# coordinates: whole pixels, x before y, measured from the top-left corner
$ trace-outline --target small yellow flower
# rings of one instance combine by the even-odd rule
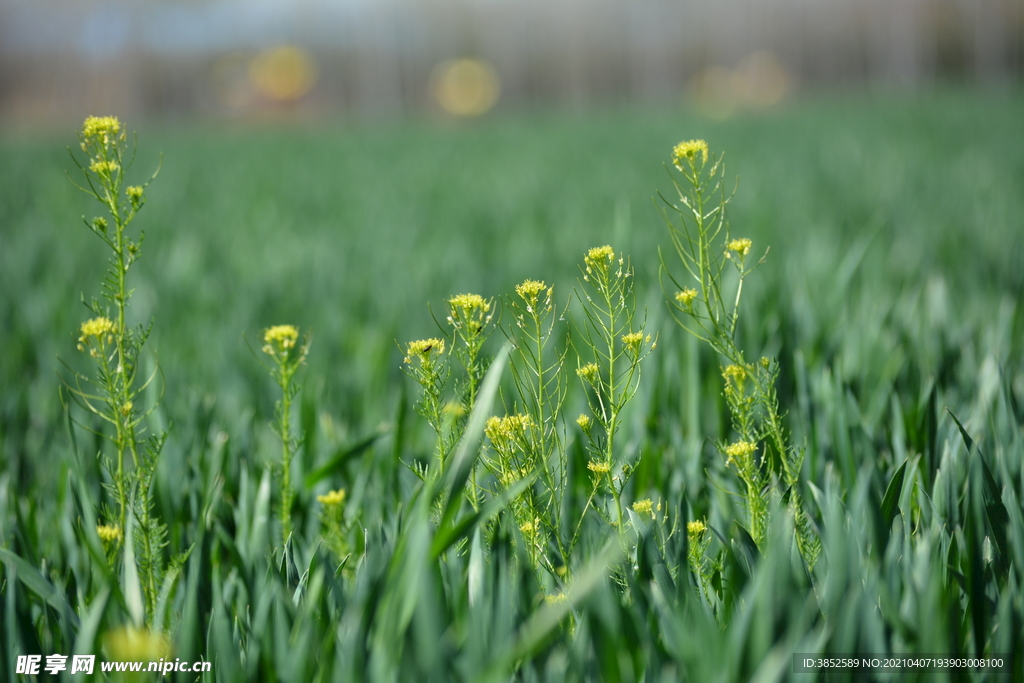
[[[476,294],[462,294],[452,297],[448,302],[452,309],[458,309],[467,318],[478,312],[482,314],[486,313],[490,310],[491,304],[481,296]]]
[[[692,163],[696,160],[697,155],[701,154],[701,163],[706,163],[708,155],[708,146],[705,140],[692,140],[679,143],[674,148],[672,154],[672,160],[674,164],[679,170],[683,170],[682,164],[686,161]]]
[[[733,239],[727,244],[727,248],[731,251],[736,252],[742,256],[746,256],[749,252],[753,242],[747,238]]]
[[[128,626],[106,633],[102,638],[108,659],[130,661],[154,661],[171,658],[172,650],[170,640],[164,635],[158,632]]]
[[[546,290],[548,290],[548,297],[552,292],[552,288],[548,288],[544,281],[526,280],[515,288],[516,292],[526,303],[531,309],[537,306],[539,295]]]
[[[105,140],[112,136],[116,136],[120,132],[121,124],[118,118],[110,116],[102,117],[98,117],[90,116],[84,120],[81,135],[84,139],[101,138]]]
[[[528,521],[523,524],[519,527],[521,532],[527,535],[532,534],[535,528],[533,522]]]
[[[605,474],[610,472],[611,469],[610,464],[594,460],[589,461],[587,466],[589,470],[598,474]]]
[[[638,346],[644,341],[644,336],[642,332],[635,332],[623,336],[622,341],[625,345],[630,346]]]
[[[564,593],[559,593],[554,595],[546,595],[544,598],[545,602],[549,604],[558,604],[563,603],[568,599]]]
[[[292,325],[276,325],[266,329],[264,333],[264,340],[265,344],[262,349],[267,354],[273,356],[280,354],[287,356],[288,351],[295,347],[299,334],[298,329]]]
[[[450,419],[456,419],[466,414],[466,409],[460,402],[452,400],[444,404],[443,409],[442,409],[445,415]]]
[[[701,534],[706,530],[706,526],[703,522],[698,520],[687,523],[687,530],[689,535],[693,536],[697,536]]]
[[[298,329],[292,325],[277,325],[269,328],[265,331],[264,337],[264,341],[268,343],[279,343],[281,347],[286,349],[294,347],[298,337]]]
[[[485,435],[493,440],[494,436],[500,434],[500,427],[502,418],[496,416],[492,416],[485,421]]]
[[[519,448],[526,436],[526,430],[533,425],[530,416],[522,414],[509,416],[489,418],[485,425],[485,434],[499,454],[506,458]],[[527,470],[506,472],[502,484],[509,486],[521,476],[526,476]]]
[[[723,377],[728,381],[732,381],[736,383],[742,382],[746,378],[747,372],[743,366],[734,364],[730,364],[723,369]]]
[[[654,519],[654,509],[652,499],[644,499],[635,502],[632,507],[635,512],[639,515],[646,515],[653,519]]]
[[[675,300],[685,307],[689,307],[697,296],[698,292],[694,289],[690,288],[685,289],[677,292],[675,295]]]
[[[592,427],[592,419],[588,415],[582,414],[577,418],[577,423],[582,430],[588,434]]]
[[[485,435],[493,441],[516,439],[522,436],[528,427],[532,426],[532,421],[529,415],[520,414],[510,416],[489,418],[485,424]]]
[[[99,175],[112,174],[120,168],[117,162],[96,159],[90,165],[90,171]]]
[[[111,320],[105,317],[98,317],[89,320],[82,324],[80,341],[85,342],[87,337],[94,337],[98,339],[104,336],[112,334],[116,331],[116,326]]]
[[[726,447],[726,453],[731,456],[743,456],[751,454],[756,451],[756,444],[745,441],[739,441]]]
[[[516,414],[518,415],[509,416],[505,419],[508,429],[515,434],[523,434],[527,428],[531,427],[533,423],[531,417],[525,414]]]
[[[615,254],[611,246],[605,245],[606,246],[592,248],[588,251],[584,258],[587,273],[591,273],[593,268],[603,272],[607,272],[610,265],[614,262]]]
[[[406,356],[404,360],[405,363],[411,363],[414,358],[422,364],[427,362],[431,359],[433,355],[443,355],[445,351],[445,340],[436,338],[425,339],[409,342],[407,346]]]
[[[326,494],[317,496],[317,501],[326,506],[337,506],[342,504],[346,497],[346,493],[345,489],[340,489],[338,490],[331,491]]]
[[[111,525],[98,525],[96,529],[97,534],[104,543],[112,543],[118,541],[121,537],[121,531],[119,527]]]
[[[595,384],[599,379],[599,369],[596,363],[589,363],[578,368],[577,373],[583,380],[591,384]]]
[[[130,186],[126,188],[126,194],[133,203],[138,203],[141,199],[143,195],[144,189],[140,186]]]
[[[728,457],[726,463],[727,465],[734,461],[743,461],[755,452],[758,449],[755,443],[744,441],[739,441],[726,447],[725,452]]]

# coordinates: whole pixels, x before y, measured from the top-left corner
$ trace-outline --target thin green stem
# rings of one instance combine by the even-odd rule
[[[282,544],[286,544],[291,532],[291,517],[292,491],[290,478],[291,472],[292,450],[290,424],[291,406],[291,372],[286,372],[282,379],[282,388],[283,394],[281,406],[280,425],[282,444],[282,463],[281,504]]]

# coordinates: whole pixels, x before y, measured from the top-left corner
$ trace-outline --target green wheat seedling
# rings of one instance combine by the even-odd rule
[[[300,439],[292,434],[291,417],[293,401],[300,392],[300,387],[294,380],[296,372],[304,363],[309,351],[310,341],[308,333],[300,345],[298,329],[291,325],[276,325],[265,330],[263,352],[270,356],[274,364],[270,369],[270,374],[281,390],[281,397],[275,404],[275,418],[272,425],[282,444],[282,454],[278,474],[280,490],[280,502],[279,515],[283,545],[287,544],[292,531],[291,515],[294,498],[294,491],[291,480],[292,460],[300,444]]]
[[[146,411],[140,410],[141,397],[158,375],[158,367],[146,379],[139,375],[140,356],[153,326],[131,328],[126,319],[132,293],[127,284],[128,271],[140,256],[144,233],[133,239],[128,228],[146,202],[145,191],[155,174],[143,185],[125,186],[125,176],[132,162],[125,128],[116,117],[88,117],[79,133],[80,147],[87,157],[84,165],[72,153],[71,157],[84,176],[84,185],[76,185],[99,202],[110,217],[99,216],[82,222],[110,248],[109,268],[102,283],[102,303],[94,297],[87,305],[93,317],[81,325],[77,348],[88,355],[95,365],[92,377],[68,368],[74,383],[64,381],[69,393],[79,405],[112,428],[101,433],[112,443],[113,457],[100,456],[111,479],[110,490],[115,503],[113,508],[103,504],[105,522],[95,530],[107,548],[109,560],[113,563],[124,540],[129,514],[136,518],[134,538],[147,614],[153,616],[164,571],[163,550],[166,545],[166,528],[153,513],[152,484],[166,434],[146,436],[144,420],[156,407],[157,402]]]
[[[782,423],[776,388],[779,371],[778,361],[766,358],[750,363],[735,341],[744,281],[764,257],[752,264],[748,259],[753,244],[749,238],[732,239],[725,210],[732,196],[726,193],[722,157],[709,157],[707,144],[700,139],[681,143],[673,149],[672,162],[683,182],[672,176],[680,204],[664,201],[668,209],[679,216],[678,223],[663,211],[675,251],[689,278],[678,277],[669,269],[662,254],[663,289],[668,290],[671,282],[670,308],[676,321],[688,332],[707,344],[723,358],[724,394],[737,439],[716,444],[727,465],[743,483],[743,497],[748,516],[746,528],[758,547],[764,548],[767,540],[769,496],[773,484],[786,497],[796,520],[796,536],[799,549],[808,565],[813,566],[821,547],[808,522],[799,491],[803,450],[791,444]]]

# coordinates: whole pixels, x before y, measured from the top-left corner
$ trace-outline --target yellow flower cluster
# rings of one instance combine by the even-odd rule
[[[105,317],[97,317],[84,322],[81,327],[81,336],[79,341],[85,342],[87,337],[94,337],[99,338],[105,335],[113,334],[116,330],[115,324],[109,319]]]
[[[107,633],[103,636],[104,649],[110,653],[111,659],[122,660],[136,660],[155,661],[170,658],[172,654],[172,648],[170,640],[164,634],[146,629],[139,629],[132,626],[126,626]]]
[[[746,256],[750,251],[752,244],[751,240],[747,238],[738,238],[740,239],[735,239],[728,242],[727,247],[730,251],[736,252],[742,256]]]
[[[548,288],[544,281],[527,280],[516,286],[515,291],[527,304],[531,308],[536,306],[538,301],[539,295],[546,290],[549,298],[551,296],[553,288]]]
[[[689,522],[686,527],[689,544],[688,557],[688,562],[693,571],[702,577],[702,581],[706,579],[706,561],[704,557],[707,548],[710,543],[710,537],[707,531],[707,527],[703,521],[698,520]]]
[[[589,461],[587,466],[589,470],[598,474],[605,474],[611,471],[610,464],[594,460]]]
[[[115,542],[121,538],[121,531],[119,527],[111,525],[98,525],[96,529],[97,534],[104,543],[110,543]]]
[[[86,139],[97,138],[103,138],[105,145],[111,136],[115,136],[121,131],[121,124],[118,118],[110,116],[100,117],[89,116],[84,122],[81,133],[82,137]]]
[[[637,362],[642,358],[642,351],[644,344],[651,344],[652,337],[648,334],[646,338],[642,332],[636,332],[624,335],[621,339],[625,347],[625,351],[632,361]],[[650,350],[654,349],[656,344],[650,346]]]
[[[583,431],[588,433],[592,427],[592,419],[588,415],[582,414],[577,418],[577,423]]]
[[[745,441],[738,441],[726,447],[725,452],[728,457],[726,464],[736,461],[741,470],[751,462],[747,459],[757,450],[757,444]]]
[[[108,175],[113,173],[120,168],[117,162],[108,160],[94,160],[90,165],[90,171],[91,171],[99,175]]]
[[[646,515],[654,519],[655,516],[654,511],[653,503],[651,499],[644,499],[635,502],[632,507],[635,512],[640,515]]]
[[[578,368],[577,373],[583,380],[591,384],[595,384],[599,379],[599,369],[596,363],[589,363]]]
[[[141,199],[143,195],[144,189],[140,186],[130,186],[126,188],[126,193],[130,200],[134,203],[138,203]]]
[[[338,490],[331,491],[326,494],[317,496],[317,501],[326,506],[340,506],[344,501],[346,497],[346,493],[345,489],[340,489]]]
[[[450,419],[456,419],[465,415],[466,413],[466,409],[460,402],[453,400],[445,403],[442,409],[443,413]]]
[[[418,360],[421,364],[428,362],[431,358],[431,354],[442,355],[445,351],[445,340],[436,338],[425,339],[409,342],[406,351],[405,363],[411,363],[414,358]]]
[[[679,170],[683,170],[682,165],[685,161],[692,164],[696,159],[698,154],[701,155],[701,163],[706,163],[708,155],[708,146],[705,140],[692,140],[679,143],[673,149],[672,156],[672,160],[674,164]]]
[[[295,346],[298,338],[298,329],[292,325],[277,325],[266,329],[264,335],[264,340],[265,344],[262,350],[269,355],[275,355],[279,352],[285,352]]]
[[[698,292],[694,289],[690,288],[685,289],[677,292],[675,295],[675,300],[685,307],[689,307],[697,296]]]
[[[485,435],[493,442],[505,442],[519,438],[525,433],[526,429],[532,426],[532,421],[529,415],[520,414],[502,417],[492,417],[488,419],[485,425]]]
[[[586,272],[591,273],[593,268],[603,272],[607,272],[609,266],[614,262],[615,254],[611,246],[606,245],[601,247],[595,247],[590,249],[585,256],[584,260],[586,267]]]
[[[269,328],[265,331],[264,337],[264,341],[268,343],[278,343],[285,349],[294,347],[298,337],[298,332],[297,328],[291,325],[277,325]]]
[[[477,294],[460,294],[450,298],[448,302],[449,308],[448,323],[461,332],[462,337],[468,344],[472,344],[482,333],[486,324],[490,322],[492,315],[488,314],[492,307],[492,302]]]
[[[742,365],[730,364],[724,368],[722,373],[724,378],[728,381],[739,383],[746,379],[747,371]]]
[[[93,157],[93,162],[89,169],[96,173],[111,173],[119,167],[116,163],[108,160],[113,148],[113,156],[120,158],[120,151],[115,149],[119,141],[125,141],[125,133],[119,120],[115,117],[89,117],[84,121],[80,134],[80,144],[82,151],[86,152]]]
[[[530,521],[527,521],[519,527],[520,531],[525,534],[529,535],[533,533],[535,529],[534,523]]]
[[[635,332],[622,336],[622,342],[628,346],[639,346],[644,340],[644,336],[642,332]],[[649,341],[649,335],[648,338]]]
[[[483,313],[487,313],[490,309],[491,304],[481,296],[476,294],[460,294],[449,299],[450,306],[454,309],[459,309],[464,316],[468,317],[477,312]]]
[[[739,441],[726,447],[726,454],[732,457],[738,457],[750,455],[755,452],[757,448],[756,444],[745,441]]]
[[[106,344],[113,342],[113,335],[116,331],[116,325],[109,319],[105,317],[99,317],[88,320],[82,324],[77,346],[78,350],[84,352],[88,346],[91,357],[97,358],[101,357],[101,351]],[[97,341],[98,347],[93,347],[93,340]]]

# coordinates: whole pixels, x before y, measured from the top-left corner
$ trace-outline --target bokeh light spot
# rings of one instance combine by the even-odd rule
[[[430,91],[437,104],[446,112],[455,116],[466,117],[479,116],[490,110],[496,102],[500,93],[500,82],[497,74],[491,66],[482,60],[464,58],[441,62],[432,70],[430,78]]]
[[[295,46],[284,45],[263,51],[250,62],[248,72],[250,80],[261,95],[272,100],[285,102],[297,100],[309,92],[318,80],[318,70],[315,60],[307,51]]]
[[[792,90],[794,80],[790,72],[776,55],[766,51],[756,52],[741,60],[735,69],[717,65],[709,67],[698,73],[688,84],[689,95],[698,108],[706,115],[716,118],[726,118],[741,109],[754,110],[764,109],[780,103]]]

